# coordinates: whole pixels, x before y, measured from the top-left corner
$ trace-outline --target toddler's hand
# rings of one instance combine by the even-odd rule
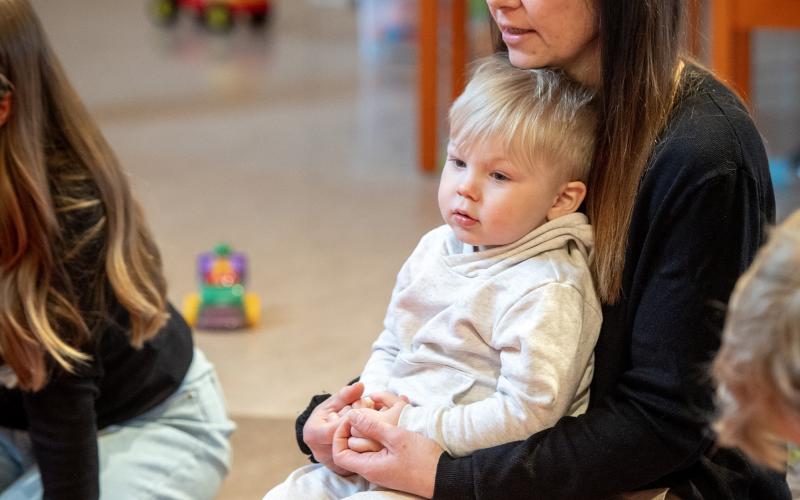
[[[379,392],[370,394],[370,398],[374,401],[374,409],[381,410],[390,408],[395,405],[402,402],[406,403],[410,403],[409,398],[404,395],[397,395],[388,391]]]
[[[326,422],[331,423],[338,423],[347,413],[353,409],[359,409],[363,408],[370,409],[375,409],[375,402],[370,397],[364,397],[358,400],[357,400],[350,405],[345,406],[336,413],[332,413],[326,416]]]
[[[359,453],[380,451],[384,447],[378,442],[368,438],[359,432],[356,428],[351,428],[351,436],[348,440],[348,448]],[[367,410],[374,414],[380,420],[393,426],[397,426],[403,407],[407,404],[407,400],[398,398],[392,406],[380,406],[380,410]]]
[[[363,408],[370,409],[375,409],[375,403],[371,397],[366,396],[353,403],[352,409],[359,409]]]

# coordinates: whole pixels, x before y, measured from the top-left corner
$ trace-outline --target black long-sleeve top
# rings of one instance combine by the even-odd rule
[[[45,389],[35,392],[0,387],[0,426],[27,430],[31,438],[35,457],[41,473],[46,499],[69,500],[91,500],[99,497],[99,467],[97,441],[97,430],[138,416],[162,402],[178,388],[192,359],[192,340],[190,330],[178,313],[170,307],[170,320],[157,337],[145,343],[143,348],[135,349],[129,344],[127,314],[119,311],[117,322],[109,322],[89,351],[94,361],[74,375],[56,369]]]
[[[521,441],[495,446],[458,459],[442,454],[436,474],[434,499],[567,499],[602,498],[637,489],[668,487],[682,499],[789,499],[789,491],[782,476],[756,467],[735,450],[717,449],[707,423],[713,414],[713,393],[707,367],[719,345],[726,302],[739,275],[746,269],[765,236],[766,227],[774,221],[774,199],[764,147],[748,113],[729,90],[700,69],[689,67],[685,72],[681,95],[648,163],[633,212],[623,277],[622,299],[615,305],[604,305],[602,329],[596,351],[590,406],[583,416],[562,418],[555,426]],[[298,438],[301,434],[307,412],[298,419]]]
[[[99,469],[97,430],[138,416],[167,399],[180,385],[192,360],[193,342],[190,329],[176,310],[169,306],[170,319],[160,332],[140,349],[132,347],[129,339],[130,321],[127,313],[112,294],[105,302],[106,310],[93,310],[83,291],[105,280],[103,234],[82,247],[78,255],[67,260],[66,282],[59,283],[67,294],[74,297],[87,323],[94,331],[92,339],[79,347],[93,358],[86,366],[78,366],[76,374],[69,374],[51,361],[51,376],[43,390],[32,392],[0,386],[0,426],[28,430],[42,479],[45,499],[70,500],[91,500],[99,497]],[[97,204],[76,210],[64,210],[61,201],[96,197],[96,189],[83,170],[61,156],[50,167],[55,182],[51,186],[58,211],[65,253],[105,216],[102,205]]]

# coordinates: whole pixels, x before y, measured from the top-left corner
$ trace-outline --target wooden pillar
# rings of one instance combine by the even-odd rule
[[[701,50],[701,39],[700,35],[701,23],[701,0],[688,0],[687,23],[686,22],[687,38],[687,48],[692,57],[699,58]]]
[[[452,36],[451,45],[452,49],[451,70],[451,101],[456,99],[464,89],[466,77],[465,78],[467,59],[467,37],[466,33],[467,17],[467,0],[452,0],[451,19],[451,30]]]
[[[712,68],[718,76],[728,83],[745,99],[749,99],[750,85],[751,38],[750,33],[752,27],[748,23],[757,24],[755,19],[744,20],[739,18],[744,15],[738,0],[713,0],[712,23],[713,30],[712,57]]]
[[[745,101],[750,102],[751,92],[751,38],[750,31],[745,29],[734,29],[732,36],[732,49],[731,54],[734,59],[732,66],[732,77],[731,82],[734,88],[741,96]]]
[[[712,19],[712,37],[713,41],[711,54],[712,68],[720,78],[727,81],[731,81],[733,73],[733,62],[734,56],[732,52],[733,42],[733,9],[732,0],[713,0]]]
[[[418,15],[419,24],[418,31],[418,136],[419,167],[424,171],[431,172],[436,169],[437,128],[437,46],[438,29],[437,9],[438,0],[419,0]]]

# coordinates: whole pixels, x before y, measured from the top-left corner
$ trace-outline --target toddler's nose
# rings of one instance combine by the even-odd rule
[[[472,176],[468,175],[460,182],[457,188],[457,194],[462,197],[475,201],[479,200],[479,194],[480,190],[475,180]]]

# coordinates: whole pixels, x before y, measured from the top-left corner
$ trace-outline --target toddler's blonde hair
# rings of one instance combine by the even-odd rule
[[[800,209],[772,231],[768,242],[759,252],[753,264],[737,283],[730,302],[720,350],[713,364],[713,374],[718,382],[717,394],[720,413],[715,426],[720,444],[739,448],[758,461],[777,469],[786,467],[786,444],[775,427],[784,418],[800,418]]]
[[[449,117],[451,130],[450,140],[468,147],[479,143],[489,136],[501,139],[512,160],[524,165],[557,165],[562,171],[566,180],[587,180],[593,156],[596,115],[594,92],[569,79],[562,71],[550,69],[521,69],[514,67],[504,55],[494,55],[476,61],[473,75],[461,96],[451,106]]]

